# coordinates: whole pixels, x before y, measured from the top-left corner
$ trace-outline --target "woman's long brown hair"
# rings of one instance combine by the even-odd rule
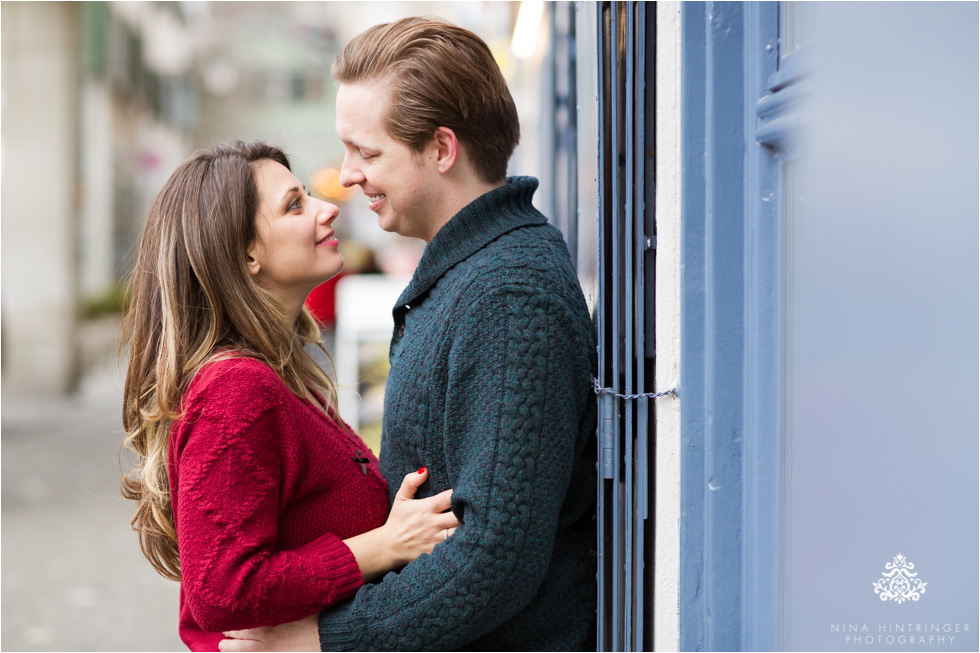
[[[123,446],[137,455],[136,466],[123,474],[121,489],[123,496],[138,503],[131,524],[138,533],[141,550],[156,570],[167,579],[181,580],[180,563],[168,476],[168,444],[171,427],[182,413],[181,402],[189,383],[204,364],[224,356],[251,356],[268,364],[297,396],[305,396],[307,385],[325,392],[331,406],[337,406],[334,384],[305,349],[304,344],[319,343],[320,332],[311,314],[304,308],[295,324],[289,320],[279,299],[258,286],[246,267],[247,252],[256,237],[255,222],[259,199],[254,173],[256,163],[270,159],[290,168],[286,155],[278,148],[259,142],[235,142],[196,152],[171,175],[148,214],[134,270],[129,279],[130,305],[125,319],[123,346],[129,346],[129,360],[124,389],[123,422],[126,434]]]

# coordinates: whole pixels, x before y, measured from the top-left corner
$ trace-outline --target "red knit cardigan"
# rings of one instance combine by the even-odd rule
[[[252,358],[236,358],[211,363],[196,375],[183,399],[184,415],[170,433],[169,474],[182,574],[179,627],[181,638],[190,649],[217,651],[222,631],[278,624],[303,618],[350,597],[363,582],[353,554],[342,540],[382,525],[388,513],[387,484],[378,471],[377,459],[359,437],[341,428],[308,400],[295,396],[269,366]]]

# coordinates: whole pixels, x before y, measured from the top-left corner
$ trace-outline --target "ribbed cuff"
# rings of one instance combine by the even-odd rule
[[[361,571],[353,554],[349,548],[342,540],[331,535],[324,536],[319,544],[321,560],[321,578],[327,592],[328,604],[338,603],[347,599],[354,595],[363,582]]]
[[[352,601],[346,601],[320,613],[318,625],[321,651],[344,651],[357,650],[348,625],[348,616],[352,607]]]

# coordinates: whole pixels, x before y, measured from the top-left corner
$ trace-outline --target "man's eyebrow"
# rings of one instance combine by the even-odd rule
[[[350,139],[341,139],[342,143],[347,146],[360,150],[375,150],[378,148]]]

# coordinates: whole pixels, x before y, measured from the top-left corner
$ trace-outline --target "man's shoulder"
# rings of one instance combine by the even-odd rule
[[[473,310],[484,311],[491,307],[509,306],[509,310],[516,310],[520,307],[546,306],[550,315],[557,320],[560,316],[584,327],[590,324],[586,302],[566,246],[557,229],[548,227],[559,235],[556,241],[522,234],[515,238],[508,234],[492,243],[450,270],[440,284],[449,291],[454,312],[458,314]]]
[[[474,275],[474,280],[486,285],[506,285],[524,282],[538,284],[566,280],[574,275],[568,250],[560,231],[550,224],[524,226],[503,234],[476,252],[460,264],[458,272],[464,275]]]

